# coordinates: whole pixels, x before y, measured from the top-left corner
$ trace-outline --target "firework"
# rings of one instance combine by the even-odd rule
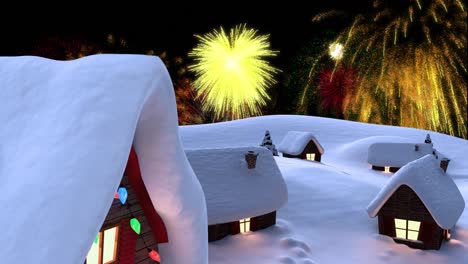
[[[276,82],[272,75],[279,71],[269,64],[265,59],[277,55],[276,51],[271,51],[267,35],[258,35],[256,30],[247,28],[244,24],[230,30],[228,36],[222,27],[204,35],[194,35],[200,42],[188,55],[194,59],[194,63],[189,68],[195,75],[194,87],[202,101],[204,110],[214,111],[215,119],[229,118],[237,119],[261,114],[261,109],[270,98],[267,93],[267,89]]]
[[[322,100],[322,107],[328,110],[333,110],[337,113],[339,117],[343,117],[343,102],[352,92],[356,85],[356,71],[350,68],[340,66],[335,69],[326,69],[320,73],[318,87],[320,91],[320,95]]]
[[[349,28],[342,32],[334,42],[343,44],[344,51],[342,62],[353,65],[359,70],[358,85],[343,103],[346,112],[356,114],[360,122],[388,123],[437,131],[467,138],[467,86],[466,82],[467,66],[466,38],[467,26],[467,16],[462,2],[458,0],[414,0],[402,2],[384,1],[376,0],[373,5],[375,13],[357,16]]]

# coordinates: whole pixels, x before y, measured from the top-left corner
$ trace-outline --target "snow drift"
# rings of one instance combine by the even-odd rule
[[[0,132],[0,202],[2,206],[0,224],[3,228],[0,238],[0,258],[2,263],[38,263],[61,264],[65,263],[82,264],[96,234],[99,230],[110,207],[124,170],[132,142],[138,155],[143,179],[156,209],[164,221],[168,232],[169,243],[160,245],[159,249],[163,263],[207,263],[207,225],[205,201],[201,187],[186,158],[179,138],[174,94],[169,75],[162,62],[157,57],[137,55],[95,55],[72,61],[55,61],[32,56],[0,58],[0,121],[2,125]]]

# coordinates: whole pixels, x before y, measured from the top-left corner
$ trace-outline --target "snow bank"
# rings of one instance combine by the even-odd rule
[[[304,149],[310,141],[313,141],[321,154],[325,153],[323,148],[318,141],[311,132],[299,131],[289,131],[284,137],[280,144],[279,143],[278,149],[280,152],[285,153],[292,155],[298,155],[303,152]]]
[[[189,161],[203,188],[206,199],[209,225],[229,222],[261,215],[275,211],[286,203],[287,199],[287,188],[280,171],[272,154],[268,149],[260,147],[242,147],[240,148],[204,149],[194,150],[186,150],[186,154]],[[244,155],[248,150],[252,150],[259,154],[257,158],[256,167],[248,170]]]
[[[465,202],[459,190],[451,177],[445,174],[440,167],[439,161],[432,155],[427,155],[422,158],[409,163],[403,167],[393,175],[385,186],[367,207],[368,216],[375,217],[385,203],[398,188],[402,185],[407,185],[416,193],[432,215],[439,226],[444,229],[449,229],[453,227],[460,217],[465,207]]]
[[[0,239],[0,258],[2,263],[37,263],[60,264],[65,263],[82,264],[94,239],[104,220],[113,200],[113,195],[118,186],[124,170],[132,142],[138,155],[143,179],[156,209],[164,221],[168,232],[169,242],[159,247],[163,263],[207,263],[207,227],[205,201],[201,187],[186,159],[179,138],[174,94],[170,79],[163,63],[157,57],[133,55],[95,55],[72,61],[54,61],[32,56],[0,58],[0,122],[2,126],[0,133],[0,202],[2,206],[0,225],[4,227]]]

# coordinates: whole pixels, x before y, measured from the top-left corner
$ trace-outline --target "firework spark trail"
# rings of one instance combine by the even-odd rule
[[[399,125],[433,130],[467,138],[467,85],[466,81],[467,69],[467,37],[467,15],[461,0],[434,0],[408,1],[408,6],[399,9],[391,6],[393,2],[375,0],[374,4],[375,14],[357,16],[349,28],[341,33],[334,42],[344,43],[345,53],[341,61],[355,66],[359,72],[357,88],[344,101],[345,115],[356,114],[360,122],[391,123],[396,121]],[[378,94],[384,93],[386,107],[379,103]]]
[[[256,30],[247,28],[244,24],[230,29],[229,36],[222,28],[203,35],[195,35],[200,42],[188,55],[194,59],[194,63],[189,68],[195,75],[194,87],[202,101],[204,110],[214,111],[216,120],[228,116],[232,119],[237,119],[261,114],[261,109],[270,98],[267,93],[267,89],[276,82],[272,76],[279,71],[268,63],[265,58],[276,56],[278,52],[270,50],[270,45],[268,41],[268,35],[258,35]]]

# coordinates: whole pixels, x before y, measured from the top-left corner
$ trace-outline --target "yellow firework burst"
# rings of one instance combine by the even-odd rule
[[[268,35],[257,35],[257,30],[248,28],[244,25],[240,25],[231,29],[228,36],[222,27],[204,35],[194,35],[200,42],[188,55],[194,59],[194,64],[188,68],[195,74],[194,86],[202,101],[204,110],[213,110],[217,120],[226,118],[237,119],[261,114],[261,108],[270,99],[266,90],[275,83],[273,76],[278,70],[269,64],[266,58],[274,56],[278,53],[270,49]]]
[[[343,43],[345,52],[342,61],[353,65],[359,69],[359,85],[352,95],[345,99],[344,106],[347,114],[354,113],[359,121],[392,124],[433,130],[467,138],[467,85],[466,81],[467,71],[467,14],[461,0],[411,0],[399,2],[375,0],[374,4],[375,12],[371,15],[360,15],[356,17],[350,27],[341,33],[334,42]],[[318,20],[326,16],[317,16]]]

